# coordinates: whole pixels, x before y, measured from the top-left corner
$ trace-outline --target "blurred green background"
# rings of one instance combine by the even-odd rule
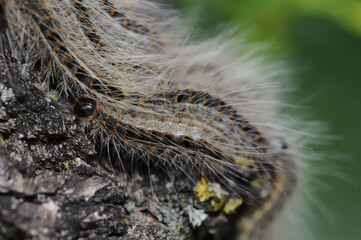
[[[327,123],[330,129],[328,134],[340,137],[322,148],[318,146],[316,150],[333,156],[325,160],[326,164],[334,165],[333,170],[322,176],[318,176],[317,180],[327,187],[320,187],[315,196],[323,205],[313,205],[316,219],[313,225],[317,240],[361,240],[361,90],[361,1],[347,0],[210,0],[184,0],[176,3],[182,8],[186,9],[187,15],[194,19],[196,25],[206,36],[219,33],[223,25],[232,26],[247,30],[248,41],[262,41],[276,43],[277,49],[269,49],[270,54],[279,55],[286,55],[293,65],[299,68],[294,77],[300,83],[293,103],[310,106],[313,118]],[[319,208],[323,208],[327,211],[323,214]],[[338,159],[337,155],[344,155]],[[303,98],[310,99],[305,102]]]

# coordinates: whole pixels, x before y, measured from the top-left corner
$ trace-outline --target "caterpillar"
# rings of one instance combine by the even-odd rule
[[[225,200],[219,208],[225,210],[231,208],[231,212],[236,212],[238,227],[237,238],[244,240],[271,239],[270,228],[287,199],[291,196],[296,184],[296,155],[293,148],[292,138],[286,137],[287,127],[282,125],[283,119],[279,117],[278,90],[280,86],[275,79],[274,69],[259,69],[260,62],[253,62],[248,59],[234,60],[227,44],[218,39],[195,42],[188,41],[185,29],[172,11],[154,2],[143,0],[134,1],[88,0],[18,0],[8,1],[2,0],[0,4],[4,17],[2,30],[10,40],[11,48],[17,49],[28,71],[38,71],[49,87],[54,89],[72,105],[74,114],[89,132],[89,137],[96,139],[113,152],[122,166],[127,159],[141,159],[166,168],[173,168],[186,175],[194,185],[201,202],[208,199],[200,189],[213,183],[220,184],[224,195],[212,199]]]

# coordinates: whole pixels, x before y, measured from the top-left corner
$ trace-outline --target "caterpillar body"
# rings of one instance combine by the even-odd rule
[[[1,0],[0,4],[3,10],[7,27],[4,31],[9,39],[12,48],[22,50],[21,56],[29,70],[35,69],[42,74],[42,78],[73,104],[74,113],[89,131],[89,135],[112,147],[121,162],[126,155],[134,159],[151,159],[153,163],[172,168],[185,173],[194,182],[200,181],[203,176],[208,182],[217,182],[227,191],[230,199],[242,199],[238,238],[245,240],[270,239],[268,227],[294,189],[296,181],[295,166],[292,145],[282,140],[284,128],[278,123],[277,87],[271,70],[258,70],[259,63],[245,60],[236,61],[228,57],[227,44],[219,44],[219,40],[211,40],[200,43],[188,43],[185,32],[171,10],[166,10],[154,2],[142,0],[135,1],[105,0]]]

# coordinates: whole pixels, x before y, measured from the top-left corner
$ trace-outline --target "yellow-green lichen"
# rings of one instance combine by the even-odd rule
[[[223,198],[219,199],[212,199],[211,204],[213,211],[216,211],[214,212],[221,210],[223,207],[226,201],[226,198]]]
[[[233,212],[240,206],[243,204],[243,200],[238,198],[239,199],[229,199],[227,203],[225,205],[223,209],[223,211],[227,214],[229,214]]]
[[[196,194],[196,195],[202,203],[203,202],[209,199],[211,200],[211,205],[214,212],[219,211],[223,209],[224,213],[229,214],[233,212],[241,205],[242,205],[243,201],[242,199],[228,199],[230,194],[222,189],[220,184],[216,183],[207,183],[207,181],[202,177],[200,181],[199,180],[195,188]]]
[[[56,101],[56,96],[54,95],[49,95],[49,97],[55,101]]]
[[[71,168],[71,163],[72,162],[68,161],[64,163],[64,165],[67,171],[68,170]]]
[[[199,180],[195,188],[197,198],[198,197],[200,198],[198,199],[202,202],[206,201],[208,199],[216,196],[217,195],[213,192],[210,192],[209,189],[209,185],[203,177],[202,177],[200,182]]]
[[[5,141],[4,141],[2,137],[0,137],[0,145],[5,148],[7,147],[7,145]]]

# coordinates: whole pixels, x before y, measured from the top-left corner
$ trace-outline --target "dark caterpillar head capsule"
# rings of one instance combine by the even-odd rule
[[[87,117],[92,116],[96,108],[96,103],[93,99],[85,98],[81,98],[76,100],[74,105],[73,108],[73,112],[76,116],[81,117]]]

